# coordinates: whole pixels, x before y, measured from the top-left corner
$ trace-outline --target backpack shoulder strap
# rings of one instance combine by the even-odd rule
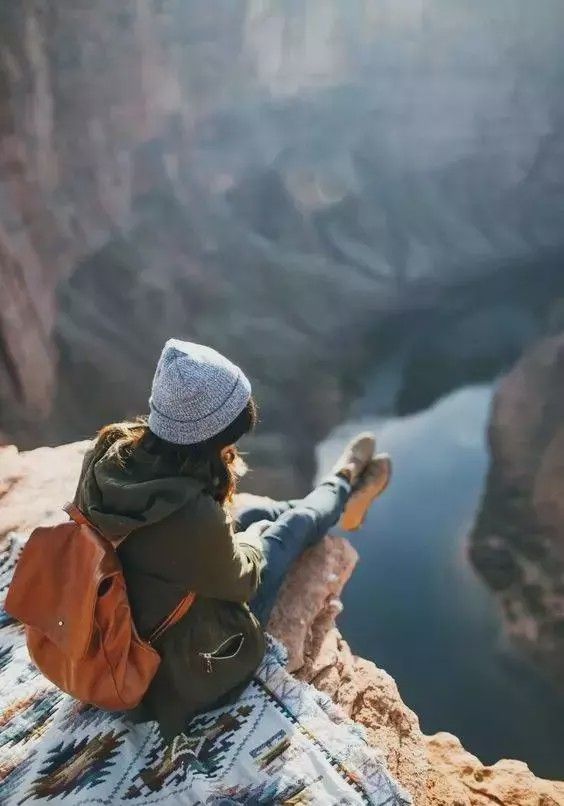
[[[147,640],[147,643],[152,644],[160,638],[164,633],[181,619],[189,610],[194,602],[196,597],[195,593],[191,592],[184,596],[171,613],[167,616],[161,624],[156,627]]]
[[[63,507],[63,509],[70,517],[74,522],[80,525],[86,525],[97,532],[109,543],[116,549],[129,535],[129,532],[121,537],[112,538],[111,540],[104,535],[99,528],[94,525],[75,504],[71,502],[67,502]]]
[[[88,525],[92,527],[92,525],[85,516],[82,512],[75,504],[71,502],[67,502],[63,507],[63,509],[70,517],[73,520],[77,523],[83,525]]]

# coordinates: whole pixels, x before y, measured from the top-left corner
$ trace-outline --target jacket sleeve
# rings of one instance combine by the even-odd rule
[[[186,547],[189,551],[186,563],[192,583],[192,588],[195,592],[209,597],[241,602],[248,602],[256,591],[260,581],[260,574],[264,563],[261,539],[252,526],[245,532],[235,534],[232,525],[222,507],[209,496],[202,496],[198,501],[196,514],[193,512],[189,522],[198,524],[191,535],[187,536]]]

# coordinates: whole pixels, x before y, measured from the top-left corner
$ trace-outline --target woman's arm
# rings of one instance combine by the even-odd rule
[[[254,524],[245,531],[234,534],[232,525],[222,507],[208,495],[202,495],[185,513],[185,535],[178,570],[184,569],[186,584],[190,589],[205,596],[233,601],[246,602],[252,598],[259,584],[263,560],[262,543],[260,537],[260,527]]]

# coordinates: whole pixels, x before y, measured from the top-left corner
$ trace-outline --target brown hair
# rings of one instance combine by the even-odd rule
[[[246,465],[235,445],[238,439],[255,427],[258,417],[256,402],[251,397],[245,408],[229,426],[218,434],[205,441],[189,445],[171,443],[158,437],[149,428],[147,415],[139,416],[131,421],[118,422],[106,425],[98,432],[94,452],[106,453],[114,458],[120,465],[125,466],[128,458],[139,446],[155,457],[155,464],[162,462],[175,474],[193,476],[203,479],[213,497],[222,504],[230,504],[235,494],[238,480],[245,473]]]

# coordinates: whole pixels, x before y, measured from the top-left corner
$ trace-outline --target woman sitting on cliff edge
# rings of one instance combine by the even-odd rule
[[[304,500],[262,503],[240,512],[235,522],[230,512],[242,461],[234,444],[255,426],[257,415],[249,381],[239,367],[209,347],[175,339],[167,340],[156,368],[149,405],[150,417],[103,427],[92,449],[85,456],[74,502],[97,528],[108,537],[134,533],[118,547],[134,618],[139,634],[148,636],[189,590],[197,595],[188,613],[160,639],[157,648],[163,660],[140,706],[130,713],[135,721],[156,720],[166,741],[183,731],[189,717],[232,700],[250,680],[265,650],[264,631],[281,585],[292,563],[339,521],[346,530],[359,528],[372,501],[386,487],[391,469],[386,456],[373,457],[375,441],[369,433],[352,440],[329,475]]]

